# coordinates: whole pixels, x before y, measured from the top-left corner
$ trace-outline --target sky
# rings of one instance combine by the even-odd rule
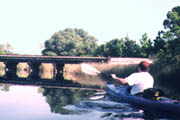
[[[180,0],[0,0],[0,44],[4,44],[8,43],[12,45],[13,49],[13,52],[20,54],[40,55],[42,50],[40,46],[44,44],[45,41],[51,38],[54,33],[67,28],[75,28],[82,29],[88,32],[88,34],[93,36],[97,39],[99,44],[102,44],[116,38],[123,38],[128,35],[129,38],[134,40],[139,41],[144,33],[148,33],[147,34],[151,40],[155,39],[159,30],[164,30],[163,22],[166,18],[167,13],[175,7],[180,5]]]

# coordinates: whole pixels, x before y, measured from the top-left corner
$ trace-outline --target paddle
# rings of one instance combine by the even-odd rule
[[[83,72],[90,75],[102,75],[109,78],[112,78],[110,74],[102,73],[94,67],[84,63],[82,63],[81,66],[82,73]]]
[[[82,63],[81,66],[81,70],[84,74],[85,73],[89,75],[93,75],[97,76],[98,75],[102,75],[109,78],[112,78],[111,75],[103,73],[102,73],[94,67],[84,63]],[[99,100],[104,99],[104,95],[107,93],[105,92],[101,93],[95,93],[97,94],[89,99],[91,100]]]
[[[84,63],[82,63],[81,66],[82,73],[83,72],[90,75],[99,75],[101,72],[98,70],[96,68]]]

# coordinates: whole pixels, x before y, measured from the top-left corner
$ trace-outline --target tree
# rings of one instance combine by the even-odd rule
[[[108,42],[106,46],[109,50],[109,53],[108,51],[109,55],[111,55],[113,57],[118,57],[123,56],[123,39],[115,39],[111,40],[109,43]]]
[[[135,42],[137,41],[131,40],[127,37],[120,39],[114,39],[100,46],[96,49],[95,55],[98,56],[102,56],[109,57],[107,56],[116,57],[140,57],[140,46]]]
[[[5,53],[4,46],[5,45],[0,44],[0,54],[4,54]]]
[[[166,31],[161,31],[158,33],[158,37],[154,40],[154,49],[157,54],[158,58],[161,59],[162,59],[168,62],[174,62],[179,61],[180,51],[180,6],[176,7],[175,6],[172,10],[167,13],[167,17],[164,21],[163,24]]]
[[[118,57],[123,56],[123,48],[122,50],[123,46],[123,39],[114,39],[109,42],[107,42],[107,43],[102,45],[96,49],[95,55],[98,56],[103,56],[108,57],[109,56],[114,57]]]
[[[2,44],[0,44],[0,54],[13,54],[13,52],[11,50],[14,48],[8,43],[4,45]]]
[[[51,111],[51,112],[56,113],[66,114],[70,114],[71,113],[72,115],[72,111],[66,110],[68,109],[62,108],[66,105],[76,104],[80,101],[85,100],[91,96],[93,95],[94,91],[87,90],[75,89],[68,89],[52,88],[43,88],[43,96],[47,97],[46,98],[46,102],[49,104]]]
[[[165,46],[166,42],[165,41],[162,37],[164,33],[164,31],[160,31],[159,30],[158,35],[154,41],[154,43],[153,50],[154,54],[159,53],[157,52],[164,50],[162,51],[166,50]]]
[[[170,86],[168,85],[179,88],[179,86],[178,86],[180,82],[179,80],[180,78],[180,6],[176,6],[178,7],[174,7],[172,10],[167,13],[167,17],[164,21],[163,23],[165,30],[161,30],[158,34],[158,35],[154,41],[154,50],[156,57],[156,63],[158,68],[155,68],[159,71],[155,73],[158,74],[158,78],[157,79],[165,85]]]
[[[5,46],[5,50],[6,50],[8,54],[12,54],[11,50],[13,50],[13,48],[11,44],[7,43]]]
[[[164,20],[163,24],[164,26],[167,30],[167,32],[165,32],[164,37],[167,41],[167,45],[166,45],[169,50],[170,54],[172,54],[172,56],[175,56],[180,55],[180,6],[176,6],[178,7],[174,7],[171,12],[170,10],[167,15],[167,19],[165,20]]]
[[[151,55],[152,49],[152,41],[149,39],[147,34],[146,33],[142,35],[142,39],[140,39],[140,40],[141,54],[140,52],[141,55],[139,56],[145,57],[149,57],[150,53]]]
[[[95,51],[94,55],[97,56],[105,56],[105,57],[109,56],[108,52],[108,48],[106,48],[106,44],[101,44],[103,45],[98,46]]]
[[[53,55],[70,56],[92,56],[94,52],[97,47],[96,39],[92,36],[88,35],[89,34],[85,31],[81,29],[77,29],[67,28],[67,29],[60,31],[59,32],[54,34],[50,39],[45,42],[45,48],[42,52],[43,55]]]
[[[123,56],[126,57],[140,57],[140,46],[135,42],[137,41],[131,40],[127,37],[125,37],[123,48]]]
[[[172,37],[173,36],[175,38],[179,38],[180,36],[180,6],[176,6],[178,7],[174,7],[171,12],[170,10],[167,15],[167,19],[164,20],[163,24],[166,29],[168,29],[168,30]]]

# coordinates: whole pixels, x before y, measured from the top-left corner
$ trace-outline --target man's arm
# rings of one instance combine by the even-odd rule
[[[124,78],[120,78],[115,75],[116,74],[111,74],[112,78],[117,81],[121,83],[123,85],[127,85],[128,84],[126,80]]]

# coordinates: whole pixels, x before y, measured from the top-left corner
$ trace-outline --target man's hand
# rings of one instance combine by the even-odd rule
[[[111,74],[112,78],[115,79],[118,77],[114,74]]]
[[[111,74],[112,78],[117,81],[121,83],[123,85],[124,85],[128,84],[124,78],[120,78],[115,75],[116,74]]]

